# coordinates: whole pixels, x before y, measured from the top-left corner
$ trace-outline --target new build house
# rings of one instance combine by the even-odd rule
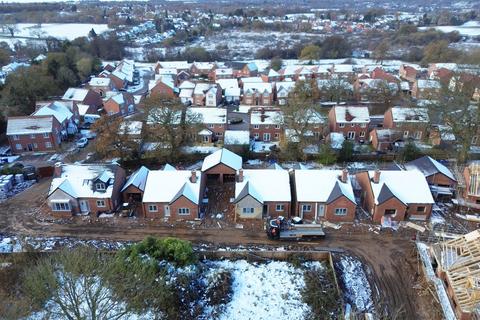
[[[422,220],[426,220],[430,217],[434,201],[427,182],[422,172],[417,170],[403,171],[398,171],[377,170],[361,172],[356,175],[356,179],[362,190],[362,205],[367,212],[371,215],[374,222],[380,223],[386,220],[401,221],[407,219]]]
[[[318,221],[325,220],[335,222],[342,222],[353,221],[355,217],[355,213],[356,203],[350,179],[347,170],[295,170],[293,176],[295,195],[294,210],[296,215],[303,219],[310,221]]]
[[[253,111],[250,114],[250,133],[253,139],[257,141],[262,141],[267,142],[274,141],[278,141],[281,139],[281,135],[283,131],[283,113],[280,111],[268,110],[267,112],[263,107],[259,110]]]
[[[408,139],[421,140],[427,137],[427,131],[429,124],[428,110],[424,108],[391,107],[384,113],[384,128],[389,129],[395,129],[402,132],[403,139]]]
[[[125,181],[125,172],[118,164],[56,164],[54,170],[54,174],[48,194],[47,198],[47,202],[54,215],[65,216],[69,216],[79,214],[94,214],[114,212],[122,203],[121,193],[120,191]]]
[[[153,170],[149,171],[146,181],[142,202],[144,217],[149,218],[158,218],[170,220],[192,220],[200,217],[199,205],[201,200],[202,184],[202,176],[200,171],[178,170],[170,170]]]
[[[289,175],[288,171],[281,169],[277,170],[267,169],[256,169],[248,170],[240,169],[237,174],[235,186],[235,201],[234,199],[236,217],[243,219],[259,219],[267,217],[275,217],[282,216],[286,217],[290,216],[291,195]]]
[[[210,143],[225,139],[224,136],[227,120],[227,109],[221,108],[197,107],[191,107],[188,114],[192,114],[196,118],[198,117],[201,122],[205,127],[197,133],[196,141],[203,143]]]
[[[235,177],[238,170],[242,169],[242,157],[228,150],[223,148],[207,156],[204,160],[202,166],[202,174],[207,181],[231,182],[235,181]]]

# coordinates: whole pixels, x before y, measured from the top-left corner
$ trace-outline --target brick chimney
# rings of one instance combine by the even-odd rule
[[[54,165],[54,169],[53,176],[56,177],[60,177],[62,172],[62,162],[56,162]]]
[[[197,177],[196,172],[197,171],[193,170],[191,172],[190,182],[192,183],[196,183],[197,181]]]
[[[243,182],[243,177],[244,179],[243,173],[243,169],[239,169],[238,174],[238,175],[237,179],[239,183]]]
[[[342,183],[346,183],[347,181],[348,175],[348,171],[347,169],[343,169],[342,172],[340,179]]]
[[[376,169],[374,172],[373,181],[375,183],[379,183],[380,175],[381,171],[380,173],[380,170]]]

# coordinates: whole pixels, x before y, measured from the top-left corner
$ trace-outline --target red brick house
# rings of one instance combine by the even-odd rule
[[[266,142],[275,141],[280,141],[284,129],[283,124],[283,113],[280,111],[269,110],[267,111],[261,107],[261,110],[255,111],[251,111],[250,116],[250,133],[253,139],[257,141],[262,141]]]
[[[223,148],[207,156],[204,160],[202,166],[202,176],[205,181],[218,181],[222,182],[231,181],[231,182],[235,181],[235,177],[238,170],[242,169],[242,157],[232,152],[227,149]]]
[[[387,129],[395,129],[403,132],[403,139],[410,139],[421,140],[426,139],[429,125],[428,109],[422,108],[392,107],[387,110],[384,115],[384,121],[383,126]]]
[[[91,108],[96,110],[100,108],[103,104],[103,100],[99,93],[91,89],[73,88],[69,88],[65,93],[62,98],[62,100],[69,101],[73,101],[79,104],[85,105]]]
[[[135,112],[135,106],[134,99],[133,95],[127,92],[118,92],[107,98],[104,104],[103,110],[109,115],[115,115],[124,116]]]
[[[203,123],[204,127],[201,131],[197,133],[196,141],[203,143],[210,143],[223,140],[226,128],[227,122],[227,109],[221,108],[195,107],[190,107],[189,112],[195,117],[199,117],[201,122]]]
[[[154,80],[151,80],[149,84],[149,92],[151,96],[159,95],[174,98],[172,97],[176,97],[176,89],[174,84],[173,79],[166,77],[168,78],[162,78]]]
[[[425,156],[409,162],[404,165],[407,170],[418,170],[423,173],[426,180],[429,185],[433,195],[437,199],[449,200],[453,197],[457,185],[457,181],[453,173],[446,166],[434,159],[428,156]]]
[[[385,152],[394,151],[396,142],[403,142],[403,132],[399,130],[393,129],[381,129],[375,128],[370,131],[369,136],[369,141],[374,149],[377,151]]]
[[[246,83],[243,83],[243,96],[242,103],[246,105],[264,106],[268,106],[273,105],[275,96],[274,89],[272,83],[256,82],[250,82]]]
[[[195,77],[208,77],[208,76],[213,70],[217,68],[217,67],[216,63],[206,62],[193,62],[193,63],[190,68],[190,74]]]
[[[424,221],[429,219],[434,201],[427,182],[423,174],[419,170],[405,171],[383,171],[378,170],[361,172],[356,175],[356,179],[361,188],[362,192],[361,200],[363,208],[371,215],[374,222],[381,223],[389,221],[402,221],[407,219],[420,220]]]
[[[306,220],[319,222],[323,220],[334,222],[352,222],[355,218],[356,203],[350,179],[347,170],[295,170],[293,177],[295,192],[294,211],[296,216]]]
[[[330,132],[342,133],[346,139],[361,142],[367,139],[368,126],[370,122],[370,117],[368,107],[354,106],[333,106],[328,114]]]
[[[63,101],[53,101],[53,102],[37,104],[36,110],[31,116],[54,116],[60,124],[62,131],[62,135],[69,134],[73,135],[79,130],[77,129],[79,122],[79,114],[78,107],[75,102]]]
[[[92,77],[88,84],[88,88],[93,90],[98,93],[101,97],[105,97],[106,93],[115,89],[118,89],[110,78],[106,77]]]
[[[221,102],[222,96],[222,90],[220,85],[211,83],[197,83],[193,92],[193,104],[197,106],[216,107]]]
[[[200,218],[200,204],[202,196],[203,186],[201,171],[178,170],[151,170],[148,174],[143,195],[142,205],[145,218],[158,218],[172,221],[179,220],[192,220]]]
[[[74,215],[98,214],[103,213],[113,213],[122,205],[121,189],[125,182],[125,172],[118,164],[56,164],[53,177],[47,199],[48,206],[51,208],[52,214],[66,217]]]
[[[235,187],[235,201],[234,199],[236,217],[242,219],[260,219],[268,217],[275,217],[282,216],[287,217],[290,215],[291,197],[290,180],[288,171],[281,169],[257,169],[247,170],[241,169],[237,172]]]
[[[56,118],[52,115],[46,115],[44,116],[31,116],[9,117],[7,120],[7,127],[6,134],[13,154],[18,154],[32,152],[53,152],[59,149],[62,139],[62,127]]]
[[[412,90],[412,97],[413,97],[419,100],[426,99],[435,99],[440,91],[441,87],[441,83],[440,82],[435,80],[430,80],[418,79],[413,83]]]
[[[417,78],[417,76],[418,70],[413,67],[408,65],[402,64],[399,69],[399,76],[403,79],[410,82],[415,82]]]
[[[244,66],[240,71],[239,76],[248,77],[256,77],[258,74],[258,66],[253,62],[252,62],[244,65]]]

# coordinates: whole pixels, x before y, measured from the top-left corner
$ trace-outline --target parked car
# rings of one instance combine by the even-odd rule
[[[88,139],[92,139],[96,137],[96,133],[94,131],[90,130],[80,130],[80,134],[84,137]]]
[[[84,148],[88,143],[88,139],[84,137],[82,138],[81,138],[76,142],[76,146],[79,148]]]

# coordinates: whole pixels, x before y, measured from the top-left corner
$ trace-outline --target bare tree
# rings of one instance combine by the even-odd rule
[[[198,132],[202,121],[201,116],[197,113],[193,112],[188,108],[177,98],[172,98],[159,95],[154,95],[145,100],[145,112],[147,127],[147,131],[146,135],[148,140],[160,144],[156,151],[167,151],[169,156],[177,156],[181,147],[186,145],[190,142],[192,137]]]
[[[461,85],[457,83],[456,85],[450,85],[446,84],[442,85],[441,89],[431,94],[429,109],[430,122],[446,125],[445,129],[445,133],[453,134],[457,143],[456,158],[461,163],[466,162],[469,158],[469,152],[471,148],[474,137],[478,137],[480,133],[480,101],[472,102],[472,93],[467,85]]]
[[[112,262],[112,257],[105,255],[101,255],[91,249],[85,248],[80,248],[73,250],[66,250],[43,259],[31,270],[25,275],[24,289],[34,305],[46,310],[45,318],[59,318],[72,320],[87,319],[95,320],[100,319],[128,319],[130,314],[124,302],[116,298],[108,286],[102,275],[109,267]]]

